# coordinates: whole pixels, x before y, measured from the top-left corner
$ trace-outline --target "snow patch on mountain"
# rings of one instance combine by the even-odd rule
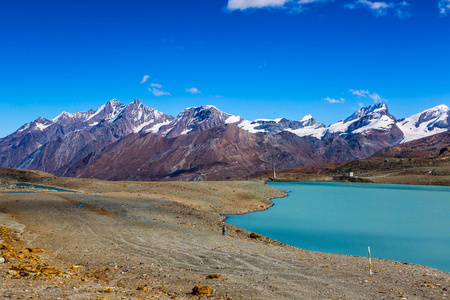
[[[159,129],[163,126],[168,125],[172,122],[170,120],[168,121],[164,121],[166,122],[159,123],[149,128],[144,131],[146,133],[156,133],[161,130]]]
[[[48,124],[36,123],[35,126],[38,130],[43,131],[50,126],[54,124],[52,123]]]
[[[306,122],[314,118],[313,117],[313,116],[309,114],[307,115],[306,115],[299,121],[302,122]]]
[[[69,113],[65,111],[63,111],[60,115],[50,120],[54,123],[58,123],[64,120],[72,119],[75,120],[84,122],[87,119],[93,114],[94,114],[94,110],[89,110],[91,111],[81,112]]]
[[[243,120],[238,126],[243,129],[251,133],[267,132],[263,129],[256,129],[256,127],[260,126],[260,124],[254,121]]]
[[[20,128],[16,131],[18,132],[22,132],[26,130],[31,126],[33,122],[30,122],[24,125]]]
[[[320,139],[323,137],[327,130],[327,128],[320,123],[316,123],[311,125],[296,129],[286,129],[286,131],[288,131],[300,137],[311,136]]]
[[[369,124],[368,124],[357,129],[352,131],[352,133],[363,133],[367,131],[374,130],[387,130],[391,128],[395,123],[395,120],[386,115],[384,115],[377,118],[369,120]]]
[[[193,131],[191,130],[193,129],[186,129],[182,131],[179,135],[185,135]]]
[[[377,104],[366,107],[363,107],[358,110],[349,117],[343,121],[346,123],[353,120],[357,120],[362,118],[365,117],[370,116],[373,118],[379,118],[383,115],[388,114],[388,109],[386,104],[382,103]]]
[[[103,105],[95,111],[95,113],[88,117],[85,121],[88,121],[92,119],[96,116],[100,114],[103,111],[107,104],[105,104]]]
[[[232,115],[230,115],[225,121],[226,124],[234,124],[238,123],[242,121],[242,118],[238,116]]]

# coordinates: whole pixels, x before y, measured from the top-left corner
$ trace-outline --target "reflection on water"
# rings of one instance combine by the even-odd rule
[[[274,200],[275,205],[266,211],[237,216],[229,216],[228,222],[286,243],[308,250],[350,255],[367,256],[367,246],[371,247],[373,257],[389,259],[425,265],[449,272],[450,268],[450,187],[345,183],[291,183],[275,182],[270,185],[290,192],[288,197]]]

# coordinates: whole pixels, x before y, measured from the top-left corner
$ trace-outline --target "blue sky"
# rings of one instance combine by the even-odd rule
[[[405,117],[440,104],[450,105],[450,0],[371,1],[367,0],[203,0],[195,1],[167,0],[87,1],[11,0],[0,2],[0,138],[40,116],[50,119],[65,111],[71,112],[95,109],[113,98],[127,104],[138,98],[146,105],[175,116],[186,107],[211,104],[228,113],[239,115],[246,119],[285,117],[296,121],[308,113],[327,125],[347,117],[360,107],[384,101],[396,117]]]

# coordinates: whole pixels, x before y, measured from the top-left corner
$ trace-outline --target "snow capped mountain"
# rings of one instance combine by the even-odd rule
[[[173,118],[143,104],[137,99],[128,105],[122,104],[117,99],[112,99],[96,110],[91,110],[84,112],[69,113],[65,111],[53,119],[49,120],[40,117],[34,121],[26,124],[20,128],[16,133],[33,130],[38,130],[43,131],[50,126],[54,124],[58,124],[65,128],[65,132],[78,131],[90,127],[96,126],[100,124],[105,125],[117,122],[126,123],[127,131],[136,133],[144,130],[148,132],[154,130],[154,128],[163,124],[168,124]],[[78,126],[73,126],[76,122]]]
[[[85,122],[88,122],[90,125],[95,123],[95,125],[101,122],[102,121],[111,123],[117,119],[117,118],[123,111],[127,106],[121,103],[115,99],[112,99],[98,109],[91,115],[87,118],[86,117]]]
[[[346,119],[330,125],[326,133],[327,134],[335,135],[364,133],[373,130],[386,131],[392,128],[396,121],[395,117],[389,114],[386,104],[382,103],[379,103],[374,105],[366,107],[361,108],[349,117]]]
[[[175,118],[143,104],[137,99],[127,106],[114,99],[95,110],[71,113],[65,112],[50,120],[39,117],[35,121],[25,124],[14,133],[0,140],[0,166],[18,167],[41,170],[64,176],[75,176],[79,170],[84,170],[81,174],[91,174],[89,169],[105,152],[113,159],[117,150],[126,161],[136,162],[142,153],[154,153],[146,159],[171,174],[160,174],[158,178],[172,178],[171,172],[196,172],[197,168],[220,173],[226,163],[240,177],[243,169],[230,166],[245,164],[248,172],[253,172],[265,167],[268,153],[279,152],[286,158],[283,167],[289,168],[321,163],[338,162],[367,157],[387,147],[450,130],[450,109],[444,104],[404,119],[397,119],[389,113],[387,106],[381,103],[359,109],[347,118],[328,126],[316,121],[310,114],[295,122],[286,118],[246,120],[238,116],[225,113],[210,105],[186,108]],[[127,179],[115,174],[110,178]],[[150,152],[144,147],[157,147]],[[173,149],[177,145],[183,145],[183,149]],[[229,158],[230,150],[236,155]],[[190,170],[182,171],[182,165]],[[128,170],[132,175],[135,170]],[[174,154],[160,156],[164,153]]]
[[[300,123],[300,127],[295,129],[287,129],[287,131],[289,131],[295,134],[300,137],[310,136],[319,139],[323,136],[327,129],[327,127],[322,123],[316,121],[312,116],[313,115],[306,115],[306,116],[302,118],[299,122]]]
[[[389,114],[388,111],[387,105],[383,103],[379,103],[367,107],[363,107],[358,110],[345,120],[344,122],[350,122],[348,121],[356,120],[367,117],[374,118],[379,118],[380,116]]]
[[[89,117],[95,113],[95,111],[91,109],[91,110],[85,112],[81,112],[69,113],[64,111],[59,115],[51,120],[54,123],[61,124],[59,125],[65,126],[77,122],[85,122]]]
[[[53,125],[53,122],[44,118],[40,117],[38,117],[35,121],[28,123],[21,127],[17,132],[19,133],[36,130],[43,131],[50,126]]]
[[[64,112],[50,121],[40,117],[34,121],[24,125],[19,130],[5,138],[0,140],[0,165],[7,166],[33,168],[40,168],[40,166],[47,171],[53,171],[76,158],[100,149],[131,133],[135,133],[148,128],[158,127],[172,120],[174,118],[142,104],[138,99],[128,105],[125,105],[114,99],[105,104],[95,111],[69,113]]]
[[[450,129],[450,110],[448,106],[444,105],[440,105],[433,108],[426,110],[407,118],[401,120],[396,124],[404,134],[404,138],[402,143],[404,143],[425,137],[444,132]]]
[[[379,103],[371,106],[361,108],[345,120],[342,120],[327,127],[323,124],[315,120],[311,115],[307,115],[299,121],[291,121],[283,118],[271,120],[267,119],[258,119],[254,121],[243,121],[238,124],[241,128],[252,133],[263,132],[274,134],[286,131],[291,132],[300,137],[310,136],[321,140],[325,135],[332,136],[347,134],[355,134],[368,132],[372,130],[385,131],[390,130],[395,124],[396,118],[389,114],[387,106],[383,103]]]
[[[307,115],[299,121],[294,121],[288,120],[284,118],[272,119],[259,119],[252,121],[242,121],[239,125],[239,127],[252,133],[263,132],[272,134],[276,134],[284,131],[288,131],[293,133],[301,137],[304,136],[310,136],[308,135],[316,136],[317,134],[322,135],[322,128],[325,128],[325,125],[316,121],[311,115]]]
[[[187,134],[193,131],[203,130],[227,124],[237,124],[243,121],[242,118],[225,113],[219,110],[215,107],[211,105],[207,105],[207,106],[191,107],[184,110],[173,120],[167,125],[162,126],[158,133],[166,137],[175,137],[181,135]]]
[[[309,115],[305,115],[299,122],[303,125],[301,126],[306,127],[312,126],[320,123],[316,122],[312,115],[308,114]]]
[[[109,122],[120,121],[124,121],[128,122],[131,132],[136,133],[143,131],[146,132],[150,132],[158,128],[164,124],[166,124],[174,118],[164,114],[153,108],[148,107],[136,99],[122,110],[117,117]]]

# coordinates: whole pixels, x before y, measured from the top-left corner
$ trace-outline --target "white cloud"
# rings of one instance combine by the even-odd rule
[[[170,93],[166,91],[160,90],[160,89],[162,86],[158,84],[151,84],[152,88],[149,87],[148,89],[153,95],[157,97],[160,96],[169,95],[170,97]]]
[[[386,15],[389,10],[394,10],[398,18],[402,18],[410,16],[410,13],[408,9],[410,5],[407,1],[399,2],[381,2],[365,0],[354,0],[354,3],[348,3],[343,7],[350,9],[365,8],[370,10],[377,16],[382,16]]]
[[[328,102],[331,103],[341,103],[345,101],[345,99],[344,98],[336,99],[335,99],[328,97],[324,98],[323,100]]]
[[[140,83],[144,83],[148,80],[150,76],[148,75],[144,75],[143,78]]]
[[[381,96],[379,94],[375,93],[374,93],[370,95],[369,94],[369,98],[370,98],[376,103],[381,102],[385,99],[381,98]]]
[[[350,89],[350,92],[354,95],[361,97],[367,97],[368,94],[369,96],[369,91],[367,90],[356,90]]]
[[[251,9],[274,8],[291,8],[295,11],[301,11],[301,7],[306,4],[312,4],[310,3],[329,1],[334,1],[332,0],[228,0],[227,9],[230,10],[242,10]]]
[[[161,87],[162,89],[162,85],[160,84],[155,83],[151,83],[151,87],[155,87],[160,89]]]
[[[199,94],[201,93],[197,88],[194,87],[186,89],[186,92],[188,92],[192,94]]]
[[[440,1],[438,5],[439,9],[439,13],[444,16],[445,15],[449,12],[450,12],[450,0],[440,0]]]
[[[254,8],[273,7],[280,7],[285,6],[283,5],[291,0],[229,0],[227,6],[228,10],[244,10],[250,8]]]
[[[350,91],[352,94],[362,98],[369,98],[373,100],[376,103],[384,101],[388,101],[387,100],[382,98],[379,94],[375,92],[371,94],[368,90],[356,90],[350,89]]]

